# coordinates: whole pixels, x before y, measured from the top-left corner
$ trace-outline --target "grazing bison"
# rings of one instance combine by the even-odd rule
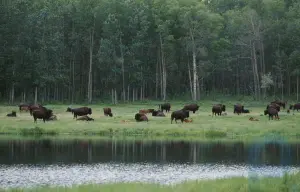
[[[7,117],[16,117],[16,111],[12,111],[11,113],[7,114]]]
[[[268,115],[267,114],[269,115],[269,120],[272,118],[273,121],[273,117],[274,115],[276,120],[277,118],[279,121],[278,110],[275,108],[271,107],[265,110],[264,111],[264,115]]]
[[[275,101],[270,102],[273,103],[274,103],[278,105],[283,107],[284,110],[287,103],[286,101],[275,100]]]
[[[189,111],[184,109],[180,109],[182,110],[173,111],[171,115],[171,125],[174,119],[175,119],[176,124],[177,122],[177,120],[180,119],[183,124],[183,121],[187,118],[189,118]]]
[[[86,115],[84,115],[79,117],[75,120],[89,121],[94,121],[94,119]]]
[[[44,107],[41,107],[41,108],[33,110],[32,113],[33,119],[34,117],[34,122],[37,123],[37,121],[35,120],[39,119],[43,119],[44,123],[45,123],[46,120],[50,120],[49,119],[53,114],[52,115],[53,111],[48,109]]]
[[[29,104],[20,104],[19,106],[19,110],[20,112],[24,111],[28,112],[29,110]]]
[[[235,106],[234,104],[234,113],[237,113],[239,116],[242,112],[243,114],[244,108],[244,106],[240,104],[236,104]]]
[[[135,119],[137,122],[146,121],[148,122],[148,119],[146,115],[145,114],[137,113],[135,115]]]
[[[161,111],[157,111],[155,110],[152,112],[152,116],[161,117],[165,117],[165,114]]]
[[[291,104],[289,109],[294,111],[297,110],[297,111],[300,110],[300,103],[295,103],[297,104],[292,105]]]
[[[196,104],[187,104],[189,105],[185,105],[183,109],[190,111],[192,111],[194,114],[199,108],[200,107]]]
[[[170,103],[163,103],[165,104],[161,104],[160,103],[159,108],[161,111],[165,110],[166,112],[170,112],[171,107]]]
[[[270,103],[272,104],[267,105],[266,109],[268,110],[270,108],[275,108],[279,113],[280,111],[280,105],[279,105],[275,103]]]
[[[104,114],[106,116],[108,116],[112,117],[113,115],[111,109],[112,108],[103,108]]]
[[[83,107],[77,108],[72,109],[68,107],[67,110],[67,112],[72,112],[73,116],[74,115],[73,119],[74,119],[76,118],[77,120],[77,116],[82,116],[90,114],[91,116],[92,112],[92,109],[87,107]]]
[[[227,111],[226,110],[226,106],[222,104],[217,104],[213,106],[212,109],[212,116],[218,114],[220,116],[222,113],[223,112]]]
[[[32,116],[33,114],[32,115],[33,110],[39,109],[44,107],[43,106],[39,104],[32,104],[30,105],[29,106],[30,115]]]

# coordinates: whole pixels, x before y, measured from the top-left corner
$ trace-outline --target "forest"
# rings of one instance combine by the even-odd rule
[[[27,101],[73,103],[93,103],[103,101],[115,103],[142,100],[157,100],[186,99],[196,101],[216,95],[239,97],[248,96],[258,101],[271,97],[274,98],[299,100],[300,52],[300,0],[294,0],[54,0],[1,0],[0,11],[0,101],[13,104]]]

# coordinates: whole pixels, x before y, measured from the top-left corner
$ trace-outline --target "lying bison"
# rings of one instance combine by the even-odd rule
[[[244,106],[240,104],[236,104],[235,106],[234,104],[234,113],[237,113],[239,116],[242,112],[243,114],[244,108]]]
[[[148,122],[148,119],[146,115],[145,114],[137,113],[135,115],[135,119],[137,122],[146,121]]]
[[[275,100],[275,101],[270,102],[273,103],[274,103],[282,107],[283,107],[284,110],[287,103],[286,101]]]
[[[152,113],[152,116],[159,117],[165,117],[165,115],[162,111],[158,111],[154,110]]]
[[[192,111],[194,114],[199,108],[200,107],[196,104],[187,104],[189,105],[185,105],[183,109],[190,111]]]
[[[292,105],[291,104],[289,109],[294,111],[297,110],[297,113],[299,109],[300,111],[300,103],[295,103],[297,104]]]
[[[243,109],[242,113],[249,113],[251,112],[247,109]]]
[[[79,117],[75,120],[88,121],[94,121],[94,119],[86,115],[84,115]]]
[[[12,111],[12,112],[6,115],[8,117],[16,117],[16,111]]]
[[[72,110],[69,106],[67,109],[67,112],[72,112],[73,116],[74,115],[73,119],[74,119],[76,118],[77,120],[77,116],[82,116],[90,114],[91,116],[92,112],[92,109],[87,107],[73,108]]]
[[[180,109],[182,110],[179,110],[172,112],[171,117],[171,125],[174,119],[175,119],[176,124],[177,122],[177,120],[180,119],[183,124],[183,121],[187,118],[189,118],[189,111],[184,109]]]
[[[32,115],[34,119],[34,122],[37,123],[37,121],[35,120],[39,119],[43,119],[44,123],[45,123],[46,120],[50,120],[49,119],[53,114],[52,115],[53,111],[44,107],[42,107],[37,109],[36,109],[32,111]]]
[[[272,121],[273,119],[274,115],[276,120],[277,118],[279,121],[278,110],[276,108],[270,107],[268,109],[264,110],[264,115],[269,115],[269,121],[272,117]]]
[[[165,104],[160,104],[159,107],[160,111],[166,110],[164,111],[169,112],[170,112],[171,107],[170,103],[163,103]]]
[[[111,108],[103,108],[104,115],[107,116],[113,117],[112,111]]]
[[[213,106],[212,109],[212,116],[215,115],[215,117],[218,113],[218,116],[221,116],[222,112],[225,112],[226,110],[226,106],[222,104],[217,104]]]

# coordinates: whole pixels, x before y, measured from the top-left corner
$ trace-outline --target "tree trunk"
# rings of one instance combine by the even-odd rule
[[[23,95],[23,103],[27,102],[26,101],[26,90],[24,88]]]
[[[127,96],[127,100],[129,103],[130,99],[130,86],[128,84]]]
[[[92,92],[93,94],[92,87],[92,83],[93,85],[92,80],[93,80],[92,75],[92,71],[93,55],[94,39],[94,33],[95,23],[95,19],[94,21],[94,25],[90,32],[90,41],[89,54],[90,52],[89,58],[90,56],[89,61],[89,65],[88,82],[88,103],[90,104],[92,101]]]
[[[39,87],[35,86],[35,98],[34,103],[37,104],[37,101],[38,97],[37,99],[38,95],[38,88]]]
[[[134,103],[135,99],[135,88],[133,88],[132,91],[132,100]]]
[[[158,92],[159,78],[159,50],[158,52],[158,56],[156,66],[156,73],[155,88],[155,98],[158,99]]]
[[[161,34],[160,35],[160,42],[161,50],[160,48],[161,52],[161,56],[162,70],[162,98],[165,102],[166,98],[166,68],[164,55],[163,44]]]
[[[112,104],[115,104],[114,89],[111,90]]]
[[[299,102],[299,75],[297,75],[296,86],[297,84],[296,90],[296,94],[297,102]]]
[[[125,77],[124,62],[124,55],[122,45],[123,47],[121,36],[120,39],[120,46],[121,60],[122,76],[122,95],[123,101],[124,103],[126,99],[125,88]]]
[[[116,105],[118,103],[117,96],[117,92],[115,88],[114,90],[115,102]]]
[[[16,84],[12,83],[11,94],[11,98],[10,99],[12,105],[14,103],[15,91],[15,85]]]
[[[190,67],[189,58],[188,60],[188,69],[189,81],[190,85],[191,99],[193,99],[193,91],[192,80]]]
[[[196,56],[196,47],[194,39],[194,36],[191,29],[190,30],[190,36],[192,40],[192,50],[193,72],[193,101],[196,101],[197,99],[197,73]]]
[[[254,90],[255,98],[257,101],[260,97],[260,88],[259,83],[260,85],[259,78],[259,77],[257,65],[257,59],[256,54],[255,43],[253,43],[255,42],[251,43],[252,49],[252,62],[253,68],[254,84]]]

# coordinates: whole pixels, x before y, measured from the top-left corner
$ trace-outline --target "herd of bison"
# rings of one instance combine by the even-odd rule
[[[20,104],[19,107],[20,112],[24,111],[28,112],[28,110],[33,117],[35,124],[37,119],[41,119],[45,122],[46,121],[57,120],[56,116],[54,115],[52,110],[45,107],[39,104]],[[165,117],[164,110],[166,113],[170,112],[171,107],[170,103],[159,104],[158,110],[152,109],[145,109],[139,110],[139,112],[135,114],[135,120],[138,122],[144,121],[148,121],[147,113],[151,113],[154,117]],[[194,114],[199,109],[199,105],[195,104],[187,104],[182,109],[171,112],[171,124],[174,119],[177,124],[177,120],[181,120],[181,122],[192,122],[188,119],[189,117],[189,113],[191,110]],[[93,121],[95,120],[87,115],[92,115],[92,109],[88,107],[72,108],[68,107],[66,112],[70,112],[74,115],[73,119],[87,121]],[[276,100],[267,105],[266,109],[264,111],[264,115],[269,115],[269,120],[274,118],[279,120],[278,112],[279,112],[281,107],[285,109],[287,102]],[[222,104],[216,104],[212,106],[212,116],[221,115],[226,115],[226,106]],[[249,109],[244,109],[244,106],[240,104],[235,104],[233,112],[239,115],[242,113],[249,113]],[[288,113],[292,110],[300,110],[300,103],[297,103],[290,106],[286,113]],[[111,108],[103,108],[104,115],[112,117],[113,115]],[[8,114],[7,113],[7,117],[16,117],[16,111],[12,111],[12,113]]]

